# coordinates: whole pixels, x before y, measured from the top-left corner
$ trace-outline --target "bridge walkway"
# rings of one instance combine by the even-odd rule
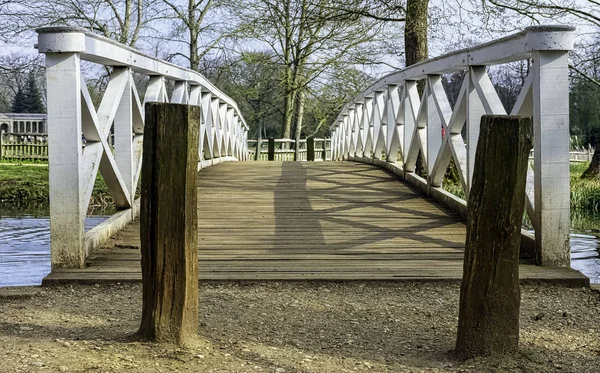
[[[462,274],[463,256],[466,227],[460,216],[439,206],[377,167],[353,162],[228,162],[201,170],[198,176],[198,239],[200,280],[423,280],[460,281]],[[89,256],[87,268],[53,271],[43,283],[141,281],[139,223],[133,223],[111,239],[110,243]],[[521,264],[521,281],[543,282],[548,281],[583,286],[588,279],[576,271],[565,268],[550,268]]]

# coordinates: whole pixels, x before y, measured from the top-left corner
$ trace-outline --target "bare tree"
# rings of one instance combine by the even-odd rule
[[[80,26],[127,45],[135,46],[139,39],[143,29],[149,26],[151,22],[161,17],[155,6],[158,0],[75,0],[65,1],[43,0],[33,2],[28,0],[15,0],[0,4],[0,25],[4,30],[2,37],[5,42],[14,41],[20,37],[26,38],[33,29],[43,26]]]
[[[170,36],[166,37],[169,41],[173,41],[177,43],[182,43],[186,46],[187,54],[178,52],[172,53],[166,58],[170,59],[176,56],[180,56],[188,60],[190,69],[194,70],[198,70],[202,58],[219,45],[220,42],[231,34],[231,30],[227,30],[227,27],[221,27],[224,23],[219,21],[217,13],[224,9],[225,2],[218,0],[160,0],[166,5],[169,16],[174,22],[174,26]],[[211,12],[213,16],[208,16]]]
[[[325,0],[276,1],[270,0],[257,0],[238,8],[238,17],[246,21],[244,31],[251,37],[269,47],[274,56],[273,63],[282,66],[282,83],[285,92],[284,105],[284,120],[282,126],[282,135],[285,139],[291,137],[293,123],[295,118],[295,135],[299,138],[302,126],[303,113],[308,87],[322,74],[340,64],[350,64],[360,62],[360,56],[375,53],[372,47],[382,25],[381,21],[352,16],[345,12],[340,12],[336,2]]]
[[[45,91],[45,84],[43,62],[41,56],[34,56],[19,54],[12,54],[5,56],[0,56],[0,112],[7,112],[11,110],[14,98],[18,91],[23,89],[27,81],[28,77],[32,74],[36,80],[37,86],[42,88],[42,92]],[[45,99],[45,93],[41,96]]]

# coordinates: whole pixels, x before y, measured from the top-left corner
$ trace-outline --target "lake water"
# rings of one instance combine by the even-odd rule
[[[14,210],[0,209],[0,287],[40,285],[43,278],[50,272],[49,221],[47,209],[29,208],[24,210]],[[571,235],[572,267],[580,271],[590,278],[593,283],[600,283],[600,238],[600,217],[596,219],[573,219],[574,230]],[[85,223],[86,231],[103,222],[110,214],[106,212],[86,218]]]
[[[43,208],[30,207],[25,209],[0,209],[0,287],[11,286],[21,286],[40,285],[42,280],[50,271],[50,249],[49,244],[50,240],[48,210]],[[101,214],[97,216],[86,217],[85,224],[86,231],[106,220],[109,215]]]

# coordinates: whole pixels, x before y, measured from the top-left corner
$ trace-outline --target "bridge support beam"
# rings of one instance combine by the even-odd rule
[[[544,266],[570,266],[570,179],[569,156],[569,128],[568,53],[564,51],[545,51],[533,53],[533,87],[534,159],[534,221],[536,241],[536,253],[538,263]]]
[[[52,269],[69,268],[83,268],[85,264],[84,233],[84,220],[87,207],[83,200],[82,170],[83,160],[81,119],[81,95],[80,58],[78,53],[46,53],[46,64],[47,91],[54,94],[47,94],[49,172],[51,253]]]

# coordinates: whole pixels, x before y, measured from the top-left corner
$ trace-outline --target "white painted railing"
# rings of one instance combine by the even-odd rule
[[[481,116],[485,114],[507,114],[486,71],[486,66],[528,59],[533,59],[533,65],[511,114],[533,117],[534,133],[534,166],[528,173],[526,209],[535,229],[535,255],[540,264],[550,266],[568,266],[570,262],[569,239],[570,218],[569,197],[569,128],[568,51],[573,49],[573,28],[560,26],[544,26],[529,28],[517,34],[489,43],[452,53],[417,64],[385,76],[344,106],[332,129],[333,160],[349,159],[378,164],[393,171],[428,194],[465,214],[466,202],[451,195],[440,188],[451,157],[456,165],[464,192],[468,195],[474,171],[474,160]],[[452,110],[442,84],[442,74],[455,71],[467,72],[456,104]],[[415,166],[420,149],[427,165],[427,180],[415,175]],[[417,87],[419,81],[425,81],[425,91],[420,96]],[[466,139],[460,134],[466,125]]]
[[[38,30],[38,51],[46,55],[50,201],[51,254],[53,268],[83,268],[89,249],[101,243],[134,218],[138,212],[135,195],[140,175],[144,126],[144,102],[168,102],[201,106],[201,122],[199,146],[200,168],[227,160],[247,160],[247,127],[234,101],[216,88],[201,74],[155,58],[82,29],[67,27],[49,27]],[[100,171],[119,209],[125,209],[85,235],[84,221],[98,170]],[[80,70],[82,59],[109,67],[110,79],[99,107],[95,108]],[[148,86],[142,102],[132,76],[134,72],[149,76]],[[175,81],[172,97],[168,98],[166,80]],[[112,127],[114,134],[114,150],[107,141]]]

